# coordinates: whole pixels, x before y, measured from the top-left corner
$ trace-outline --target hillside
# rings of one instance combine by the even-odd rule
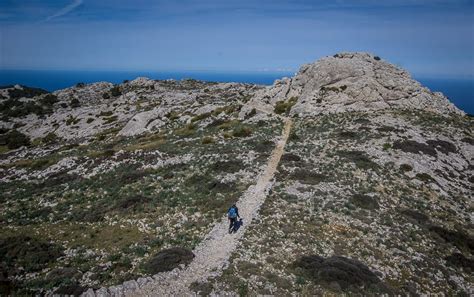
[[[472,204],[474,143],[473,119],[459,110],[440,93],[434,93],[411,78],[407,72],[375,56],[364,53],[340,53],[303,66],[293,78],[282,78],[269,87],[248,84],[203,82],[194,80],[162,81],[140,78],[115,85],[108,83],[81,84],[51,93],[23,86],[5,86],[0,89],[0,295],[16,292],[21,294],[46,293],[98,295],[177,294],[195,293],[272,294],[376,293],[403,294],[469,294],[474,280]],[[236,201],[244,219],[244,225],[236,235],[225,234],[225,211]]]

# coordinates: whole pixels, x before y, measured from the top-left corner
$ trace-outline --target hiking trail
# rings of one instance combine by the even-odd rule
[[[267,195],[272,185],[272,180],[278,165],[291,130],[292,122],[290,118],[284,118],[284,125],[281,137],[271,155],[265,169],[258,178],[256,184],[249,187],[240,198],[237,203],[241,217],[245,220],[245,224],[240,228],[239,232],[232,234],[228,234],[228,221],[227,217],[223,217],[213,228],[202,241],[194,250],[195,257],[191,263],[183,269],[160,273],[154,276],[152,281],[145,284],[137,290],[126,293],[127,296],[188,295],[195,295],[188,287],[194,282],[202,282],[211,277],[215,277],[219,275],[228,263],[228,259],[236,248],[240,240],[248,227],[257,214]]]

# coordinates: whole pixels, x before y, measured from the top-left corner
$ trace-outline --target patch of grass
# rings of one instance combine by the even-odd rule
[[[179,113],[175,111],[170,111],[172,112],[169,112],[166,116],[168,119],[172,121],[177,119],[181,116],[180,115]]]
[[[237,137],[247,137],[251,135],[253,131],[250,126],[240,125],[235,128],[234,128],[232,132],[232,136]]]
[[[298,98],[296,97],[292,97],[286,101],[277,101],[274,109],[275,113],[280,114],[286,113],[288,115],[291,110],[291,108],[295,105],[298,100]]]
[[[191,122],[195,122],[200,121],[207,118],[211,115],[210,111],[209,113],[205,113],[198,115],[197,115],[192,118],[191,117]]]
[[[215,143],[215,139],[214,138],[209,136],[205,136],[202,140],[201,143],[204,144],[210,144]]]
[[[175,134],[179,136],[188,137],[194,134],[195,134],[197,126],[191,122],[183,127],[176,130],[175,129]]]
[[[116,121],[117,121],[118,117],[117,115],[115,115],[108,117],[104,117],[103,119],[105,124],[110,124]]]
[[[108,150],[98,151],[89,151],[86,155],[91,158],[108,158],[114,155],[115,153],[116,152],[112,149],[106,149]]]

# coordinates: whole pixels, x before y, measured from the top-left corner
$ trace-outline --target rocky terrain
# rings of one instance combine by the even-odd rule
[[[321,295],[327,293],[450,294],[468,295],[473,293],[473,174],[474,142],[473,119],[459,110],[440,93],[434,93],[413,80],[407,72],[375,56],[364,53],[340,53],[303,66],[294,77],[281,79],[268,87],[248,84],[203,82],[194,80],[162,81],[139,78],[116,85],[106,83],[82,84],[52,93],[23,86],[3,86],[0,90],[0,295],[46,293],[99,296],[171,293],[227,294]],[[225,222],[224,214],[231,203],[236,202],[248,219],[237,235],[216,236]],[[209,256],[224,249],[226,245],[232,246],[218,258]],[[178,292],[175,283],[186,284]]]

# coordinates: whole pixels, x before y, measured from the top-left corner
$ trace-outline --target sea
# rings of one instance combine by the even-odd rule
[[[235,82],[271,85],[277,79],[294,76],[294,72],[233,72],[199,71],[165,72],[139,71],[83,71],[35,70],[0,70],[0,86],[6,85],[17,84],[41,88],[50,91],[66,88],[74,85],[80,82],[87,83],[102,81],[107,81],[113,83],[120,83],[126,80],[132,80],[138,77],[147,77],[153,79],[174,79],[178,80],[188,78],[207,81],[222,82]],[[434,91],[442,92],[446,96],[459,108],[469,114],[474,115],[474,79],[432,78],[414,77],[425,86]]]

